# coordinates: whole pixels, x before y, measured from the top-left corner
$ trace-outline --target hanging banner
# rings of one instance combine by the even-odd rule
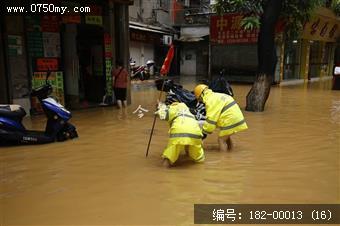
[[[244,30],[241,26],[241,22],[244,16],[240,14],[227,14],[229,15],[217,16],[211,16],[210,30],[210,34],[211,42],[218,44],[226,44],[249,43],[256,43],[258,38],[258,29],[250,30]]]
[[[142,31],[136,29],[130,28],[129,30],[130,36],[130,40],[140,42],[153,44],[158,45],[160,45],[162,40],[163,36],[162,34],[150,32]]]
[[[60,18],[62,19],[62,23],[69,24],[80,24],[81,22],[81,15],[80,13],[76,13],[71,10],[69,11],[71,12],[67,12]],[[81,5],[77,2],[66,1],[62,1],[61,6],[66,7],[69,9],[74,9],[76,7],[80,7]]]
[[[241,26],[241,22],[244,16],[245,15],[235,13],[233,14],[228,14],[221,16],[216,16],[218,15],[211,16],[210,23],[210,39],[212,43],[219,44],[230,44],[251,43],[257,43],[258,36],[259,32],[259,29],[246,30]],[[275,32],[278,33],[282,33],[284,30],[284,22],[279,20],[276,25]]]
[[[40,32],[28,32],[27,35],[28,53],[31,57],[44,57],[44,51],[42,33]]]
[[[61,56],[60,41],[60,34],[58,33],[47,32],[43,32],[43,38],[44,56],[47,57],[59,57]]]
[[[91,8],[91,12],[86,14],[85,19],[85,23],[88,24],[97,25],[102,26],[103,25],[102,12],[102,8],[100,6],[94,5],[90,5],[92,6],[88,6]]]
[[[85,23],[88,24],[97,25],[102,26],[103,22],[102,20],[102,16],[85,16]]]
[[[57,71],[59,69],[59,65],[58,60],[57,58],[38,58],[36,61],[36,70],[39,71]]]
[[[107,33],[105,33],[104,36],[104,44],[105,58],[111,58],[112,56],[111,40],[111,36]]]
[[[16,56],[21,55],[23,54],[22,37],[20,36],[12,35],[8,35],[8,54],[11,56]]]
[[[81,16],[79,15],[66,15],[62,17],[62,23],[69,24],[80,24],[81,22]]]
[[[60,23],[60,17],[58,16],[45,15],[41,17],[41,28],[42,32],[58,32],[61,30],[59,29]]]
[[[104,33],[104,47],[105,53],[104,51],[105,61],[105,67],[106,85],[106,94],[108,95],[112,95],[112,77],[111,73],[112,67],[112,53],[111,38],[110,34],[106,33]]]

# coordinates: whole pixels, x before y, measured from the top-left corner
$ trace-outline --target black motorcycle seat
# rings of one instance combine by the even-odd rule
[[[0,105],[0,116],[14,118],[19,118],[19,119],[23,118],[26,114],[25,110],[19,105]]]

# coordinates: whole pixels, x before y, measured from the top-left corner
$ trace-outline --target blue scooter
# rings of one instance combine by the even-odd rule
[[[53,90],[52,86],[48,82],[48,77],[50,76],[50,72],[48,72],[46,78],[45,85],[33,90],[30,95],[37,97],[47,118],[47,122],[45,131],[34,131],[26,130],[22,123],[22,119],[26,114],[25,110],[20,105],[0,105],[0,144],[41,144],[59,141],[64,141],[68,139],[72,139],[78,137],[76,129],[73,125],[68,122],[71,117],[71,113],[67,110],[53,98],[49,97]]]

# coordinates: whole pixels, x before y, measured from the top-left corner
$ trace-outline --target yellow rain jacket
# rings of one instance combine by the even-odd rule
[[[220,93],[216,93],[209,89],[202,94],[203,103],[204,101],[206,108],[206,114],[207,118],[203,126],[203,133],[209,134],[213,132],[217,125],[220,129],[219,137],[233,134],[234,133],[245,130],[248,128],[243,115],[238,105],[232,97],[228,95]]]
[[[194,116],[190,111],[188,107],[183,103],[174,103],[169,106],[170,107],[162,108],[158,111],[160,118],[165,120],[169,122],[170,127],[169,134],[169,140],[168,145],[164,151],[162,157],[169,159],[171,163],[174,163],[178,158],[181,152],[185,151],[185,146],[188,146],[188,151],[191,158],[197,162],[200,162],[204,160],[204,152],[202,146],[202,133],[198,123]]]

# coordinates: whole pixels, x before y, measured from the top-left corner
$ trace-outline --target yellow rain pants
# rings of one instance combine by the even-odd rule
[[[159,114],[165,114],[165,120],[167,120],[170,126],[169,134],[170,136],[167,146],[162,155],[163,158],[167,158],[172,164],[176,162],[181,152],[184,152],[186,146],[188,146],[189,155],[194,161],[199,162],[204,161],[204,152],[202,146],[202,133],[200,128],[198,122],[192,114],[187,106],[183,103],[172,103],[168,108],[160,110]]]

